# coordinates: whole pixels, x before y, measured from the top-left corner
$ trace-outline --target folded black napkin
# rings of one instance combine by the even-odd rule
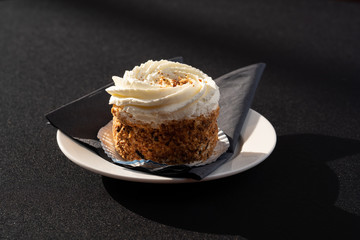
[[[236,70],[220,77],[215,80],[220,89],[220,112],[218,120],[219,127],[228,136],[230,144],[229,149],[214,162],[208,165],[196,167],[175,166],[162,169],[158,171],[151,171],[152,173],[164,176],[179,177],[188,177],[200,180],[207,176],[232,157],[240,139],[240,132],[254,96],[258,84],[265,66],[262,62]],[[45,116],[52,125],[60,130],[65,134],[74,139],[107,160],[112,161],[104,152],[98,139],[97,134],[100,128],[107,124],[112,119],[111,110],[111,105],[108,104],[110,96],[104,89],[114,84],[110,83],[103,87],[49,113]],[[141,167],[130,167],[135,170],[150,171]],[[171,59],[173,61],[182,62],[182,57]]]

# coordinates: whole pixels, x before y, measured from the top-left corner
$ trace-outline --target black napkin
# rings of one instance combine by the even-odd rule
[[[153,172],[152,173],[164,176],[179,177],[189,177],[200,180],[207,176],[232,157],[240,137],[240,132],[254,96],[258,84],[265,66],[263,63],[260,63],[236,70],[218,78],[215,80],[220,89],[220,112],[218,120],[219,128],[223,130],[228,137],[230,142],[230,146],[228,151],[219,157],[217,161],[208,165],[190,168],[191,167],[176,166]],[[52,125],[57,128],[70,137],[81,143],[87,148],[95,152],[107,160],[112,161],[104,152],[97,137],[98,130],[105,125],[112,119],[111,111],[111,105],[108,104],[110,95],[104,90],[114,83],[109,83],[103,87],[89,94],[57,109],[49,113],[45,116]],[[171,59],[173,61],[182,62],[182,57]],[[143,171],[149,171],[140,167],[136,167],[132,169]]]

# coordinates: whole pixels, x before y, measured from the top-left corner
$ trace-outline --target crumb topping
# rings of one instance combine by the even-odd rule
[[[171,75],[167,74],[162,73],[164,72],[158,71],[159,78],[157,79],[155,83],[161,85],[163,86],[161,87],[174,87],[181,86],[185,84],[193,84],[193,82],[186,73],[185,77],[179,76],[175,79],[174,78],[170,78],[170,76]]]

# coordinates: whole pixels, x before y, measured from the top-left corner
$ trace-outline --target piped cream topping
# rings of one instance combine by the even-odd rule
[[[168,120],[179,120],[184,118],[195,117],[209,113],[217,108],[220,95],[219,90],[213,79],[201,71],[195,68],[185,64],[165,60],[155,61],[150,60],[136,67],[130,71],[125,71],[124,76],[122,77],[113,76],[114,85],[105,90],[111,95],[109,104],[114,104],[118,106],[123,106],[123,111],[129,113],[137,120],[149,123],[157,123]]]

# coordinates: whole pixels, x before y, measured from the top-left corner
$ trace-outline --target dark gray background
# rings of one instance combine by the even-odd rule
[[[279,1],[230,1],[109,1],[44,1],[6,0],[0,2],[0,193],[0,239],[62,239],[69,238],[118,239],[263,239],[267,238],[290,239],[360,239],[360,212],[360,103],[359,98],[360,82],[360,4],[356,1]],[[56,142],[56,129],[46,124],[44,114],[111,82],[111,75],[122,75],[124,71],[149,59],[165,59],[182,55],[186,62],[204,71],[214,78],[235,69],[259,62],[265,62],[267,66],[258,88],[252,107],[268,119],[274,126],[278,135],[278,143],[272,155],[259,166],[244,173],[218,181],[186,185],[159,185],[132,183],[106,178],[82,169],[68,160],[59,149]]]

